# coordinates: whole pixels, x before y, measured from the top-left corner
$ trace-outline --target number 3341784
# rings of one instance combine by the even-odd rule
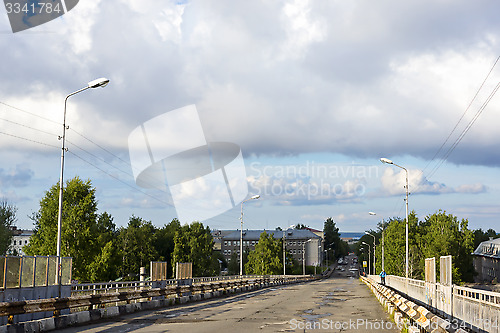
[[[6,3],[5,6],[8,14],[14,13],[15,14],[23,13],[28,14],[44,14],[59,13],[63,11],[61,7],[59,2],[53,5],[51,2],[46,3],[40,2],[37,4],[33,3],[29,4],[25,3],[24,4],[18,3]]]

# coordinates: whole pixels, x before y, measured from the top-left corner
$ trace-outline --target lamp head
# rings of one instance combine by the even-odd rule
[[[100,78],[95,80],[94,80],[88,83],[88,87],[91,88],[105,87],[109,82],[109,79],[104,78]]]
[[[380,158],[380,161],[383,163],[389,164],[393,164],[393,161],[389,159],[385,158]]]
[[[260,197],[260,195],[255,195],[250,198],[252,199],[259,199]]]
[[[369,215],[378,215],[374,212],[369,212]]]

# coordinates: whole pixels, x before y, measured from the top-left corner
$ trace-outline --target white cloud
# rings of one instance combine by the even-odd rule
[[[461,185],[455,188],[449,187],[442,183],[432,182],[426,179],[421,170],[409,170],[408,173],[409,192],[412,194],[437,194],[460,193],[476,194],[486,192],[486,186],[477,183],[475,184],[467,184]],[[389,195],[398,195],[405,194],[406,190],[406,172],[403,170],[396,172],[391,168],[386,168],[381,178],[382,190]]]

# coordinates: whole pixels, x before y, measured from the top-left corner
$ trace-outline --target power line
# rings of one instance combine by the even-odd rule
[[[70,130],[78,135],[96,146],[112,156],[124,163],[128,165],[129,165],[129,161],[126,161],[112,152],[100,145],[84,135],[73,129],[70,129]]]
[[[34,140],[16,135],[15,135],[8,133],[0,131],[0,134],[6,135],[12,137],[23,140],[38,144],[54,148],[61,148],[56,146],[55,145],[49,144],[42,142]]]
[[[69,153],[86,163],[92,166],[110,177],[116,180],[130,188],[145,195],[158,201],[168,206],[174,207],[173,206],[170,202],[164,201],[155,196],[149,194],[127,183],[115,176],[109,173],[103,169],[92,163],[86,160],[73,152],[69,151],[67,152]]]
[[[130,173],[119,168],[108,162],[104,159],[92,153],[85,149],[70,141],[66,139],[66,141],[72,145],[73,146],[81,150],[90,155],[96,159],[104,163],[121,172],[128,176],[133,177]]]
[[[495,87],[486,100],[478,110],[474,116],[452,145],[448,150],[441,161],[437,165],[429,174],[428,177],[432,177],[439,168],[448,158],[462,140],[467,133],[476,121],[487,106],[496,93],[500,87],[500,81]]]
[[[489,77],[493,71],[500,58],[500,55],[496,60],[488,73],[476,92],[471,101],[452,130],[447,137],[443,143],[431,159],[424,168],[422,172],[423,173],[441,151],[448,141],[470,108],[484,86]]]
[[[0,104],[21,112],[25,113],[50,122],[60,125],[63,125],[58,122],[44,117],[34,113],[29,112],[19,108],[15,107],[4,102],[0,101]]]
[[[16,125],[30,129],[36,131],[47,134],[53,136],[57,136],[56,134],[39,129],[26,125],[13,121],[8,119],[2,118],[0,118],[0,120],[2,120]]]

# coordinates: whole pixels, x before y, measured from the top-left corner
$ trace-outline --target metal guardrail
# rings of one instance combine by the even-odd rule
[[[71,296],[106,293],[108,292],[131,291],[141,289],[149,289],[154,288],[155,285],[160,285],[164,286],[177,285],[179,280],[175,279],[167,279],[169,280],[157,281],[132,281],[112,282],[90,283],[71,284]],[[238,275],[234,275],[230,276],[200,277],[190,279],[192,284],[196,284],[209,282],[226,281],[235,281],[245,279],[265,278],[267,276],[259,275],[246,275],[242,276]],[[272,277],[283,277],[287,278],[292,277],[296,277],[298,276],[286,275],[287,276],[280,275],[276,275]]]
[[[154,297],[179,297],[186,293],[192,294],[210,292],[232,288],[256,285],[263,285],[271,283],[288,283],[314,280],[316,278],[312,276],[247,276],[231,280],[227,278],[216,281],[200,281],[191,285],[175,285],[170,282],[178,280],[168,280],[168,286],[161,288],[151,288],[152,282],[135,282],[111,283],[83,284],[75,285],[75,292],[92,292],[92,294],[81,295],[64,298],[57,298],[11,302],[4,302],[0,303],[0,316],[9,316],[48,311],[53,311],[56,316],[63,310],[67,309],[99,307],[109,303],[117,303],[122,302],[129,303],[134,300],[145,299],[150,299]],[[138,288],[135,290],[123,291],[124,288]],[[108,290],[104,293],[96,293],[101,290]],[[121,291],[113,291],[117,288]]]

